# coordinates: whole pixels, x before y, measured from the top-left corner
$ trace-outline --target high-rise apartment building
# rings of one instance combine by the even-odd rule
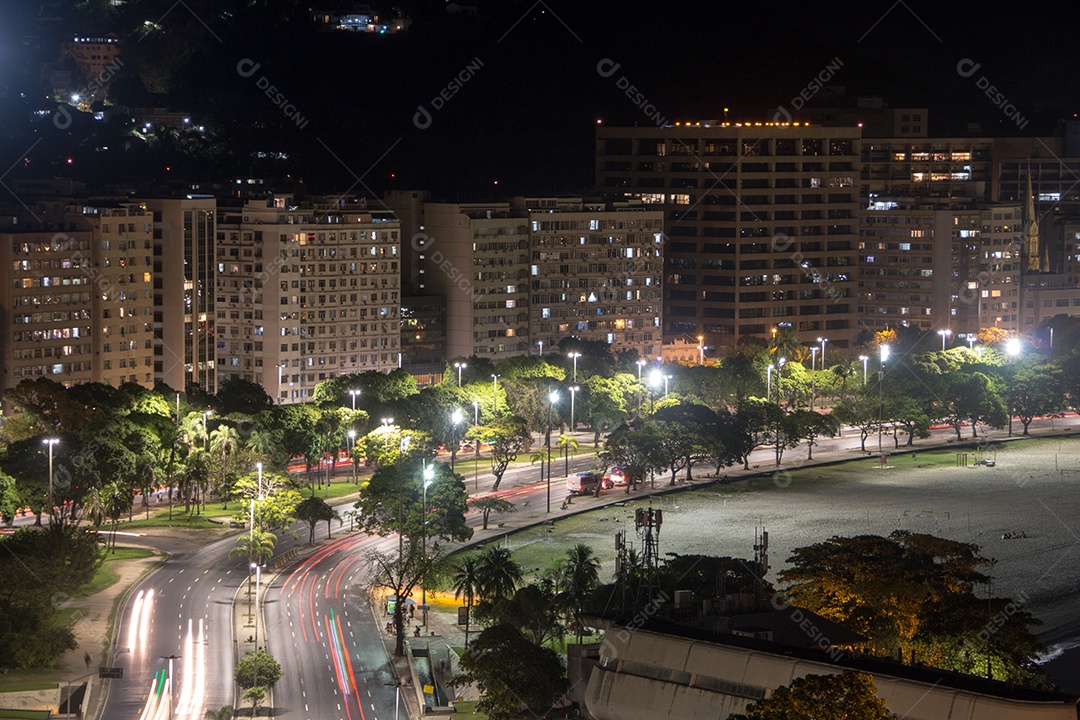
[[[217,261],[214,250],[216,231],[216,200],[211,196],[189,196],[181,198],[151,198],[144,201],[154,218],[154,327],[156,338],[154,371],[156,380],[182,392],[192,385],[212,394],[217,391],[215,353],[215,272]]]
[[[33,212],[7,216],[0,228],[0,263],[9,270],[0,298],[2,312],[0,389],[10,388],[25,379],[47,378],[68,386],[92,381],[117,386],[129,382],[152,388],[154,351],[152,281],[152,217],[145,207],[135,202],[109,206],[59,200],[37,204]]]
[[[237,377],[261,384],[277,403],[309,402],[318,382],[335,376],[372,370],[387,371],[399,367],[400,227],[391,213],[370,211],[364,203],[342,200],[298,202],[288,195],[249,200],[242,208],[220,208],[217,227],[216,258],[215,339],[218,383]]]
[[[982,327],[997,326],[1009,330],[1016,329],[1020,287],[1020,264],[1022,240],[1021,208],[1017,205],[982,205],[961,201],[893,200],[878,198],[860,216],[859,300],[854,317],[860,328],[873,332],[906,326],[925,332],[944,331],[956,336],[974,336]]]
[[[661,339],[663,215],[640,205],[615,206],[576,198],[518,198],[511,202],[481,203],[424,203],[422,217],[424,247],[417,253],[417,271],[425,287],[446,297],[446,350],[448,357],[521,355],[539,353],[542,347],[553,348],[565,338],[606,342],[614,351],[635,350],[643,356],[659,355]]]
[[[662,342],[663,213],[639,205],[609,208],[605,203],[587,203],[580,199],[522,198],[514,203],[529,210],[530,252],[529,340],[537,351],[540,343],[553,349],[566,337],[607,343],[613,351],[633,350],[646,359],[659,356]]]
[[[713,121],[660,127],[597,127],[596,181],[601,188],[663,212],[665,221],[664,337],[671,340],[704,338],[706,345],[732,345],[747,335],[767,339],[773,326],[789,325],[807,338],[827,337],[837,347],[847,347],[859,329],[853,319],[857,289],[857,217],[860,206],[860,129],[856,127],[822,127],[783,123],[731,123]]]

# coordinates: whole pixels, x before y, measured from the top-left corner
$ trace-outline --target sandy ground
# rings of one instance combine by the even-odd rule
[[[653,505],[664,510],[659,546],[660,554],[670,552],[753,558],[755,531],[763,527],[769,532],[770,581],[784,568],[792,550],[838,535],[883,534],[902,528],[980,545],[984,556],[995,559],[993,589],[994,596],[1026,597],[1026,608],[1045,623],[1035,631],[1050,645],[1080,633],[1080,437],[1009,442],[977,456],[996,461],[995,467],[970,465],[977,457],[970,449],[967,467],[955,467],[956,451],[947,449],[892,456],[892,469],[878,469],[876,458],[836,466],[807,468],[701,490],[653,498]],[[632,512],[649,501],[632,501],[624,507],[611,507],[560,522],[559,540],[534,529],[511,537],[511,544],[535,565],[543,564],[541,549],[557,551],[573,542],[589,542],[603,559],[603,576],[613,572],[613,534],[619,528],[633,532]],[[1002,540],[1003,533],[1023,531],[1028,539]]]

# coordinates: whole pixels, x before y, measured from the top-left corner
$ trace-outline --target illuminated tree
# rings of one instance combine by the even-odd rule
[[[886,701],[876,696],[877,688],[870,675],[851,671],[845,671],[838,675],[809,675],[793,680],[790,685],[777,688],[770,697],[751,704],[747,707],[745,714],[731,716],[731,720],[853,720],[888,720],[897,716],[889,712]]]

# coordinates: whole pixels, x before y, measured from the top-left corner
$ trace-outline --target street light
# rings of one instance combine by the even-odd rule
[[[461,387],[462,383],[462,372],[467,366],[467,364],[462,362],[456,362],[452,365],[457,369],[458,381],[458,387]]]
[[[426,465],[423,471],[424,482],[423,487],[422,516],[422,547],[424,566],[422,570],[421,580],[422,600],[421,604],[422,608],[422,624],[426,628],[427,615],[426,590],[426,584],[425,580],[427,557],[426,553],[427,523],[426,498],[428,487],[433,484],[434,472],[434,465]]]
[[[455,408],[452,413],[451,418],[453,431],[452,434],[451,461],[451,471],[453,472],[455,467],[456,453],[458,444],[457,435],[457,426],[463,421],[464,417],[463,413],[459,408]]]
[[[577,361],[581,356],[581,352],[572,352],[567,354],[567,357],[570,357],[573,361],[573,382],[577,382]]]
[[[647,364],[647,360],[638,359],[636,362],[638,372],[637,373],[639,382],[641,379],[642,371],[642,367]]]
[[[55,505],[54,496],[54,477],[53,454],[53,447],[61,441],[57,438],[46,438],[41,441],[48,447],[49,465],[49,519],[50,525],[54,524]]]
[[[357,462],[355,456],[355,442],[357,435],[356,431],[353,429],[348,430],[348,436],[350,440],[350,459],[352,467],[352,471],[354,484],[357,484]]]
[[[383,427],[387,427],[391,426],[394,422],[394,418],[390,417],[392,418],[382,418],[381,421]]]
[[[811,386],[810,410],[813,411],[813,407],[816,391],[815,368],[816,370],[816,355],[818,348],[817,346],[811,347],[812,359]]]
[[[704,365],[704,353],[705,347],[703,343],[703,335],[698,335],[698,345],[697,349],[699,350],[699,365]]]
[[[544,343],[542,340],[538,341],[539,349],[539,356],[542,357],[543,355],[543,347]]]
[[[823,371],[826,367],[825,360],[825,352],[826,344],[829,340],[827,338],[819,337],[816,341],[821,344],[822,365]]]
[[[172,720],[174,705],[173,671],[173,661],[180,658],[181,656],[173,654],[168,656],[160,656],[160,659],[168,660],[169,666],[168,683],[169,681],[169,707],[168,716],[169,720]]]
[[[883,380],[885,369],[885,365],[890,355],[891,349],[889,345],[881,345],[879,349],[879,356],[880,364],[878,377],[879,383],[879,419],[878,438],[879,464],[882,454],[883,409]]]
[[[551,417],[552,406],[558,401],[559,396],[557,391],[553,390],[548,395],[549,403],[547,417],[547,513],[551,512],[551,433],[552,428]]]
[[[767,402],[771,400],[771,376],[776,367],[774,364],[769,364],[767,368],[767,393],[766,398]]]
[[[947,328],[946,329],[938,330],[937,333],[941,336],[942,342],[942,351],[944,352],[946,348],[946,338],[952,335],[952,330]]]
[[[664,384],[664,396],[666,400],[668,397],[668,384],[670,379],[672,378],[672,374],[663,374]]]
[[[863,367],[863,384],[865,388],[867,381],[867,365],[869,357],[866,355],[861,355],[857,358],[862,361]]]
[[[570,431],[572,435],[576,431],[575,416],[575,400],[576,392],[580,390],[579,386],[575,385],[568,388],[568,389],[571,394],[571,418]]]
[[[1022,353],[1022,345],[1019,338],[1014,337],[1008,339],[1005,344],[1005,352],[1011,362]],[[1008,409],[1009,419],[1009,436],[1012,437],[1013,415],[1013,409],[1011,405]]]
[[[493,416],[497,416],[497,382],[500,375],[496,374],[492,374],[491,376],[493,380]]]
[[[254,670],[253,675],[254,682],[253,687],[258,687],[258,657],[259,653],[258,636],[259,618],[260,614],[259,609],[261,574],[261,566],[257,563],[252,563],[251,568],[255,571],[256,579],[255,610],[254,619],[254,639],[255,651],[253,659],[253,666]]]
[[[348,391],[351,397],[352,409],[355,413],[356,407],[356,399],[363,391],[359,389],[351,389]]]
[[[474,426],[478,426],[479,414],[479,400],[473,400],[472,402],[474,409]],[[478,460],[480,453],[480,441],[478,436],[475,443],[475,456]],[[474,463],[474,472],[477,466]]]

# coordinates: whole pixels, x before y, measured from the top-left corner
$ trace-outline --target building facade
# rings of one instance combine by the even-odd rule
[[[879,198],[860,214],[859,267],[859,298],[855,319],[861,328],[874,332],[908,326],[924,332],[950,332],[954,342],[992,325],[1009,330],[1018,329],[1022,236],[1021,207],[1007,204],[989,206],[966,202],[931,202],[925,199],[892,200]]]
[[[154,351],[152,279],[152,216],[145,207],[135,202],[109,206],[58,200],[38,205],[33,216],[8,216],[0,230],[0,261],[11,272],[0,296],[4,326],[0,332],[3,366],[0,370],[0,388],[7,389],[25,379],[46,378],[69,386],[90,381],[118,386],[129,382],[152,388]]]
[[[155,380],[182,391],[194,385],[212,394],[217,392],[215,350],[215,276],[216,200],[210,196],[190,196],[183,198],[151,198],[144,201],[154,218],[154,327],[156,338],[154,371]]]
[[[784,123],[730,123],[708,122],[659,127],[597,127],[596,178],[600,188],[662,211],[665,219],[664,338],[696,341],[700,335],[709,347],[733,345],[746,336],[769,339],[772,327],[788,325],[808,339],[825,336],[838,347],[848,347],[859,329],[853,319],[857,290],[857,218],[860,202],[860,129],[856,127],[821,127]]]
[[[219,209],[216,251],[216,353],[218,384],[236,377],[260,383],[277,403],[310,402],[317,382],[343,374],[392,370],[399,366],[400,318],[400,230],[391,213],[371,212],[364,203],[340,200],[301,203],[286,195],[249,200],[242,208]]]
[[[584,203],[580,199],[522,198],[514,202],[528,210],[530,235],[530,277],[529,346],[554,348],[567,337],[607,343],[614,352],[635,351],[642,357],[651,358],[660,356],[662,340],[663,213],[640,205],[609,208],[603,203]]]

